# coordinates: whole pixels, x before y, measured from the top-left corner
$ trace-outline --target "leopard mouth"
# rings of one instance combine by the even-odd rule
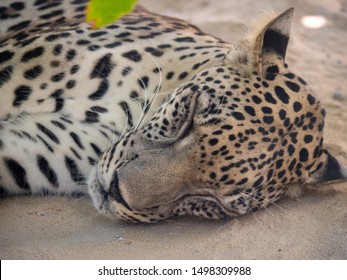
[[[222,216],[228,217],[232,217],[240,215],[237,211],[226,206],[220,198],[211,194],[187,194],[176,200],[177,207],[181,207],[183,205],[187,204],[191,204],[191,210],[195,210],[199,207],[204,211],[212,210],[213,212],[224,213]],[[204,208],[206,208],[209,210],[204,210]]]
[[[223,219],[229,217],[235,217],[241,214],[235,209],[226,206],[221,200],[221,199],[211,194],[186,194],[176,199],[161,205],[157,205],[146,208],[139,212],[145,213],[153,213],[160,214],[164,219],[172,217],[193,215],[196,216],[203,216],[207,218],[218,219]]]

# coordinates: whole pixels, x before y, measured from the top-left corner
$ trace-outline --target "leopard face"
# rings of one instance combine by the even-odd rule
[[[104,152],[90,179],[89,185],[95,206],[101,211],[134,222],[153,222],[173,216],[190,214],[215,219],[241,215],[267,206],[286,194],[291,188],[341,178],[341,171],[337,162],[323,147],[324,112],[314,92],[304,80],[289,70],[284,60],[289,34],[289,24],[293,10],[289,10],[267,24],[253,41],[243,42],[231,50],[221,63],[198,74],[175,91],[143,127],[126,135]]]

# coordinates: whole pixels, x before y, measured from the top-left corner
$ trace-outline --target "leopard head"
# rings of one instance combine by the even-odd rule
[[[104,152],[90,179],[89,186],[95,206],[103,212],[134,222],[155,222],[172,216],[189,214],[211,218],[233,217],[267,206],[286,194],[290,188],[346,178],[346,170],[323,147],[324,112],[316,95],[304,80],[289,70],[285,60],[293,9],[289,9],[269,22],[255,34],[231,47],[220,64],[201,72],[175,90],[147,123],[139,129],[128,133]]]

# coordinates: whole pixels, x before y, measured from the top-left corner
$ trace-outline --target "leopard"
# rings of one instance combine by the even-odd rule
[[[130,13],[103,27],[95,29],[85,21],[86,0],[42,0],[20,1],[5,0],[0,4],[0,196],[23,195],[86,195],[97,211],[112,218],[137,223],[152,223],[173,217],[196,216],[211,219],[231,218],[269,207],[284,196],[295,196],[307,190],[330,189],[330,182],[344,182],[347,177],[347,169],[324,146],[324,110],[317,95],[304,79],[291,71],[285,60],[294,8],[290,8],[279,15],[271,14],[250,29],[241,41],[230,43],[205,33],[187,21],[156,14],[138,6]]]

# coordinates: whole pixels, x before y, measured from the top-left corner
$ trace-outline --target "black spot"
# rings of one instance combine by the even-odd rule
[[[311,135],[305,135],[304,140],[305,143],[307,144],[313,141],[313,136]]]
[[[130,66],[126,66],[128,67],[124,67],[124,69],[122,71],[122,75],[125,76],[129,75],[131,73],[132,69]]]
[[[85,183],[85,179],[83,175],[75,161],[71,158],[67,156],[65,156],[65,165],[67,168],[73,181],[79,184],[83,184]]]
[[[295,92],[299,92],[300,90],[300,86],[297,84],[290,81],[287,81],[285,82],[288,87],[289,88],[293,91]]]
[[[90,111],[86,111],[85,113],[86,117],[85,122],[90,123],[95,123],[99,122],[99,116],[97,112]]]
[[[276,65],[274,65],[269,67],[268,66],[267,71],[269,73],[279,73],[279,67]]]
[[[216,145],[218,143],[218,139],[217,138],[213,138],[209,140],[209,144],[212,146]]]
[[[294,169],[294,168],[296,164],[296,159],[294,158],[291,162],[288,168],[290,172],[291,171]]]
[[[113,42],[115,43],[110,43],[103,46],[106,48],[111,48],[109,49],[115,48],[123,44],[121,43],[123,42]]]
[[[16,107],[20,106],[24,100],[25,101],[28,100],[29,96],[32,92],[32,88],[29,87],[24,85],[20,85],[22,86],[17,87],[14,93],[15,93],[15,99],[13,102],[13,106]]]
[[[63,108],[65,101],[64,99],[60,98],[56,98],[55,100],[56,102],[54,112],[58,112],[59,111]]]
[[[243,114],[239,112],[233,112],[231,113],[234,118],[238,120],[244,120],[245,118]]]
[[[108,77],[112,70],[114,66],[111,60],[112,54],[106,54],[106,55],[99,59],[92,71],[90,75],[90,77],[91,79],[96,78],[104,78]]]
[[[29,26],[31,22],[30,20],[25,20],[27,21],[23,21],[17,24],[13,25],[7,29],[9,30],[7,31],[18,31],[22,29],[24,29]]]
[[[47,88],[48,84],[47,83],[43,83],[40,85],[40,89],[44,90],[45,89]]]
[[[261,186],[262,181],[263,183],[264,177],[262,176],[260,176],[257,180],[252,186],[252,188],[256,188],[260,186]]]
[[[283,163],[283,159],[281,159],[277,161],[276,164],[276,168],[279,169],[282,167]]]
[[[265,75],[265,79],[271,81],[273,81],[276,77],[276,75],[271,73],[268,73]]]
[[[0,71],[0,87],[10,80],[11,79],[12,71],[13,73],[13,68],[12,66],[8,66],[6,67]]]
[[[98,157],[102,154],[102,150],[95,144],[94,143],[90,143],[90,145]]]
[[[198,90],[199,88],[199,86],[197,85],[193,85],[190,89],[194,92]]]
[[[69,134],[76,144],[80,149],[84,149],[84,147],[79,136],[75,133],[74,132],[70,132]]]
[[[137,99],[139,96],[138,92],[134,91],[133,90],[130,94],[130,97],[133,99]]]
[[[254,108],[249,106],[245,106],[244,108],[247,113],[252,116],[255,116],[256,114]]]
[[[20,188],[27,191],[30,191],[30,187],[27,180],[26,171],[18,162],[12,159],[4,158],[4,161],[5,165],[9,171],[12,176],[13,179],[19,187]]]
[[[140,53],[136,50],[132,50],[128,52],[122,54],[122,56],[132,61],[137,62],[141,61],[142,59],[142,57]]]
[[[293,108],[295,112],[299,112],[302,108],[302,107],[301,103],[297,102],[294,102],[293,107]]]
[[[233,129],[233,126],[229,125],[225,125],[221,126],[221,129],[225,130],[229,130]]]
[[[146,90],[148,86],[149,78],[146,76],[144,76],[139,79],[138,80],[138,84],[142,89]]]
[[[88,96],[89,99],[94,100],[98,100],[102,98],[105,95],[109,88],[109,83],[107,79],[102,79],[96,91]]]
[[[96,31],[91,33],[90,32],[89,37],[93,38],[108,34],[108,32],[104,31]]]
[[[275,100],[270,92],[267,92],[263,95],[265,96],[265,100],[269,103],[273,104],[277,104],[276,98]]]
[[[287,119],[286,118],[286,111],[282,109],[279,111],[279,116],[281,120]]]
[[[49,19],[53,17],[55,17],[59,15],[63,14],[64,11],[62,10],[54,10],[56,11],[52,11],[51,13],[41,15],[40,18],[43,19]]]
[[[24,77],[29,80],[32,80],[36,78],[40,75],[41,75],[43,71],[43,67],[41,65],[37,65],[29,69],[24,72]]]
[[[86,45],[90,44],[90,41],[89,40],[81,39],[77,41],[76,44],[79,45]]]
[[[50,63],[52,67],[56,68],[57,67],[60,65],[60,61],[56,60],[52,61],[50,62],[52,63]]]
[[[195,41],[193,37],[182,37],[178,38],[175,38],[174,41],[179,42],[190,42],[194,43]]]
[[[120,102],[119,104],[122,109],[127,117],[128,126],[131,127],[133,127],[133,121],[129,106],[127,103],[128,102]]]
[[[27,62],[31,60],[32,59],[36,58],[40,56],[44,53],[44,48],[42,47],[38,47],[36,48],[31,50],[24,53],[21,59],[22,62]]]
[[[49,42],[52,42],[57,40],[61,38],[66,38],[71,36],[71,34],[67,32],[61,32],[63,33],[58,33],[52,34],[46,37],[45,40]]]
[[[248,182],[248,178],[243,178],[243,179],[236,183],[236,185],[242,185]]]
[[[182,80],[184,79],[188,76],[188,72],[183,72],[179,75],[179,79]]]
[[[264,122],[268,124],[272,124],[274,120],[275,119],[271,116],[264,116],[263,119]]]
[[[266,88],[270,87],[269,86],[269,85],[266,81],[262,81],[262,85]]]
[[[73,59],[76,55],[76,51],[74,49],[70,49],[66,54],[66,59],[69,61]]]
[[[63,90],[62,89],[58,89],[56,90],[49,96],[56,99],[57,98],[61,97],[62,93],[63,95]]]
[[[55,172],[51,167],[48,162],[46,158],[40,155],[38,155],[37,158],[37,164],[41,172],[47,179],[52,185],[53,187],[57,188],[59,187],[58,178]]]
[[[62,52],[63,47],[62,44],[60,44],[56,45],[53,49],[53,54],[56,56],[60,55]]]
[[[76,81],[74,80],[69,80],[66,84],[66,88],[69,89],[71,89],[75,87],[76,83]]]
[[[128,37],[133,33],[127,32],[121,32],[123,33],[120,33],[114,37],[118,38],[123,38]]]
[[[252,98],[253,102],[257,104],[260,104],[262,102],[261,98],[257,97],[259,96],[253,95]]]
[[[101,46],[94,44],[89,46],[88,45],[88,50],[91,51],[95,51],[101,48]]]
[[[60,144],[60,142],[56,135],[50,130],[41,124],[40,123],[36,123],[37,128],[47,136],[54,142],[57,144]]]
[[[162,45],[158,45],[158,47],[163,49],[167,48],[171,48],[173,46],[169,44],[160,44]]]
[[[159,57],[163,55],[163,52],[157,49],[151,47],[147,47],[146,49],[145,47],[145,51],[156,57]]]
[[[11,51],[5,50],[7,51],[0,52],[0,64],[1,64],[11,59],[13,58],[11,57],[13,57],[15,53]]]
[[[299,82],[304,85],[308,84],[305,82],[307,81],[305,81],[300,77],[298,77]]]
[[[272,114],[273,112],[273,110],[269,107],[264,106],[264,107],[261,108],[261,110],[262,110],[264,114]]]
[[[283,88],[279,86],[276,86],[275,88],[275,92],[277,96],[284,104],[288,104],[289,102],[289,96]]]
[[[80,68],[80,66],[78,65],[73,65],[70,70],[70,74],[72,75],[78,72]]]
[[[299,153],[299,160],[302,162],[306,162],[308,159],[309,154],[307,149],[306,148],[302,148]]]
[[[310,105],[314,105],[316,101],[315,97],[314,97],[310,94],[308,94],[307,99]]]
[[[295,148],[294,147],[291,143],[288,147],[288,153],[290,157],[295,151]]]
[[[174,72],[168,72],[166,77],[168,80],[172,79],[173,75],[174,77]]]
[[[285,170],[281,170],[283,171],[278,172],[277,177],[280,179],[285,175],[286,171]]]
[[[284,76],[290,79],[294,79],[295,77],[296,76],[292,73],[288,73],[284,74]]]
[[[57,127],[63,130],[66,130],[66,128],[64,124],[58,121],[52,120],[51,123]]]
[[[65,73],[63,72],[61,72],[57,74],[52,76],[51,79],[52,82],[58,82],[64,79],[65,75]]]
[[[25,8],[25,4],[22,2],[15,2],[11,3],[10,7],[18,11],[19,11]]]

